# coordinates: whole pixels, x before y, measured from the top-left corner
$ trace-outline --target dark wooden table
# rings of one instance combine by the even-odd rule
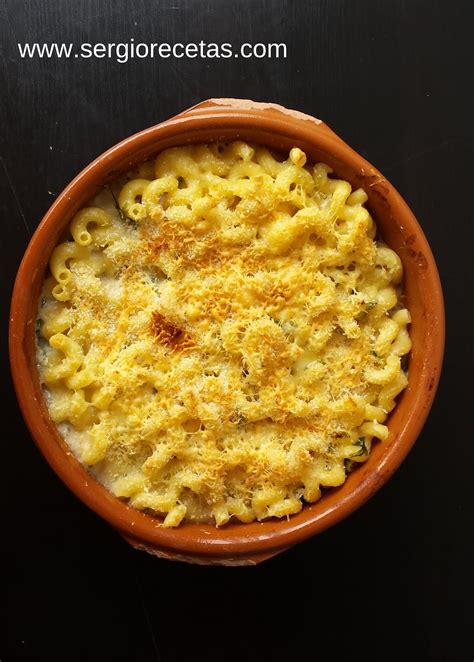
[[[207,660],[422,660],[471,661],[473,657],[473,427],[472,334],[473,190],[472,3],[467,0],[186,0],[5,1],[0,8],[2,39],[1,88],[1,289],[3,318],[1,400],[3,404],[2,464],[4,583],[8,589],[8,630],[1,643],[0,661],[17,660]],[[12,281],[29,237],[58,192],[96,155],[126,136],[211,96],[235,96],[277,102],[322,118],[391,179],[417,214],[438,260],[447,302],[448,342],[444,372],[434,409],[417,445],[393,479],[365,507],[333,529],[256,568],[219,569],[168,563],[132,550],[111,529],[70,494],[45,463],[26,431],[12,390],[7,363],[5,334]],[[20,59],[17,42],[131,42],[142,42],[287,43],[287,59],[135,59],[123,64],[109,59]]]

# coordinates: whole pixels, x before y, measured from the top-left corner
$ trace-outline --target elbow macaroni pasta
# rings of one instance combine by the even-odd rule
[[[408,381],[401,360],[410,352],[409,311],[398,304],[403,265],[396,253],[376,239],[376,227],[365,205],[367,194],[334,177],[326,164],[306,165],[306,154],[294,147],[285,161],[263,148],[239,142],[169,148],[95,198],[91,206],[79,211],[70,224],[70,238],[54,250],[39,309],[38,365],[52,417],[77,456],[115,494],[135,507],[163,516],[163,526],[177,526],[183,521],[214,521],[218,527],[234,518],[244,522],[291,515],[320,498],[324,487],[342,485],[352,464],[366,461],[375,438],[383,442],[389,434],[385,421]]]

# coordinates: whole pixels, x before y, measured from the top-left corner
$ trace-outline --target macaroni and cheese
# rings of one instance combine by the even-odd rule
[[[302,150],[294,147],[285,160],[262,147],[236,142],[170,148],[105,190],[72,219],[69,238],[55,248],[41,298],[38,320],[38,366],[51,416],[74,453],[115,496],[127,499],[131,506],[164,517],[163,526],[177,526],[184,520],[225,525],[232,517],[243,522],[290,515],[320,498],[322,488],[341,485],[353,464],[367,460],[374,439],[387,439],[386,419],[407,382],[402,359],[410,350],[409,311],[399,303],[402,264],[396,253],[376,238],[376,227],[365,205],[367,193],[334,176],[323,162],[310,167]]]

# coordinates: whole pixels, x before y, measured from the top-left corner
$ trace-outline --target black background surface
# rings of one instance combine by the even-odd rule
[[[472,371],[472,115],[472,2],[436,0],[204,0],[8,1],[0,9],[2,41],[0,205],[1,211],[2,380],[2,457],[4,584],[8,588],[7,628],[0,647],[0,661],[17,660],[226,660],[473,660],[472,558],[473,494]],[[204,568],[162,561],[130,549],[117,534],[69,493],[40,456],[24,425],[12,390],[6,355],[6,329],[12,281],[29,237],[58,192],[95,156],[126,136],[211,96],[229,96],[276,102],[322,118],[352,146],[380,168],[405,197],[419,219],[438,261],[447,303],[448,331],[445,367],[435,405],[419,441],[396,475],[368,504],[333,529],[256,568]],[[287,60],[135,60],[123,65],[109,60],[20,60],[17,41],[113,42],[142,41],[287,42]]]

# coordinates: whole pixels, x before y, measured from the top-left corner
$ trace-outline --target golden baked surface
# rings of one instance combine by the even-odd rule
[[[116,496],[127,498],[132,506],[164,516],[164,526],[177,526],[182,521],[212,521],[223,526],[232,516],[243,522],[292,514],[321,497],[321,487],[342,485],[349,465],[367,459],[373,438],[386,439],[389,430],[383,423],[408,381],[400,360],[411,348],[407,327],[411,315],[397,302],[403,267],[396,253],[374,239],[376,228],[364,204],[368,198],[362,189],[352,191],[348,182],[332,178],[326,165],[307,166],[305,153],[294,147],[285,161],[263,148],[238,142],[170,148],[101,194],[72,220],[69,239],[54,249],[38,312],[38,365],[51,416],[77,456]]]

